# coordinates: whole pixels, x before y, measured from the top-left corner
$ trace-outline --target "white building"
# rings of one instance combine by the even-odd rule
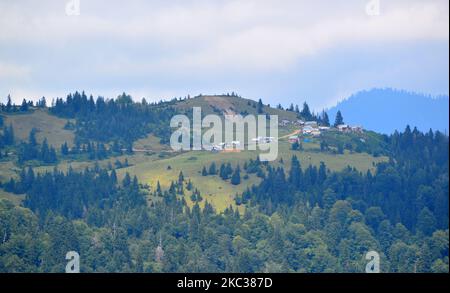
[[[315,121],[307,121],[303,124],[306,126],[310,126],[314,128],[317,128],[318,126],[317,122]]]
[[[269,143],[275,140],[275,138],[273,137],[264,137],[258,136],[260,137],[254,138],[251,140],[254,141],[254,142],[262,144],[263,143]]]
[[[352,126],[351,129],[353,132],[362,133],[363,131],[363,130],[362,126]]]
[[[310,126],[305,126],[304,128],[303,126],[302,132],[304,135],[309,134],[311,134],[314,130],[314,128]]]
[[[291,122],[291,121],[286,119],[282,119],[279,124],[282,126],[286,126],[290,124]]]
[[[320,130],[316,129],[314,129],[310,134],[314,136],[320,136],[321,134]]]
[[[351,127],[349,125],[345,124],[339,124],[341,125],[337,125],[337,129],[341,132],[347,132],[351,131]]]
[[[360,126],[352,126],[345,124],[340,124],[342,125],[338,125],[337,128],[340,132],[350,132],[361,133],[363,132],[363,128]]]
[[[289,142],[292,143],[298,142],[299,140],[298,136],[290,136],[288,139]]]

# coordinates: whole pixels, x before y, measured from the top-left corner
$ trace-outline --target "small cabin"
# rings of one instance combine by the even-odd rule
[[[350,132],[352,130],[350,126],[346,124],[340,124],[342,125],[338,125],[337,128],[340,132]]]
[[[290,136],[288,139],[289,142],[292,143],[298,142],[299,140],[298,136]]]
[[[317,128],[318,126],[318,125],[317,121],[307,121],[303,124],[306,126],[304,127],[309,126],[313,128]]]

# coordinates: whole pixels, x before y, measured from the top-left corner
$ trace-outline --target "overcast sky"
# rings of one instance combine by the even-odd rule
[[[80,0],[79,15],[66,4],[71,0],[38,1],[0,0],[0,97],[3,102],[9,93],[15,101],[45,96],[50,100],[76,90],[112,98],[124,91],[139,100],[144,96],[149,100],[169,99],[175,96],[224,93],[234,91],[247,98],[262,98],[265,103],[300,104],[306,100],[315,109],[329,106],[357,91],[377,87],[390,87],[436,95],[449,93],[449,4],[448,0],[379,0],[380,10],[366,8],[370,0],[314,1],[285,0],[197,1],[184,0],[174,1],[112,1]]]

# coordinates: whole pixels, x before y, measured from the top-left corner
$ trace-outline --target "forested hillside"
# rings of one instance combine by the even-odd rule
[[[407,125],[404,131],[388,135],[367,134],[364,146],[359,136],[347,134],[322,136],[311,143],[288,151],[287,142],[283,142],[279,161],[269,163],[254,160],[246,153],[232,155],[221,164],[211,163],[214,154],[205,154],[208,164],[196,169],[177,167],[196,163],[197,157],[164,152],[148,153],[137,159],[132,143],[148,135],[155,135],[163,144],[167,142],[171,131],[169,124],[170,117],[181,110],[180,103],[195,103],[191,100],[155,103],[133,102],[126,93],[113,100],[88,98],[84,93],[75,93],[49,107],[44,104],[2,105],[0,125],[0,164],[2,192],[20,199],[18,204],[0,196],[0,272],[64,272],[66,251],[76,250],[80,255],[81,272],[364,272],[367,261],[364,255],[373,249],[381,255],[381,272],[449,272],[449,137],[438,131],[421,132]],[[12,126],[4,121],[12,115],[28,115],[37,109],[42,109],[67,121],[65,128],[74,132],[74,147],[48,145],[47,140],[37,141],[34,129],[24,141],[18,139]],[[157,168],[152,174],[173,171],[179,176],[167,187],[140,180],[139,160],[149,157],[146,168]],[[224,210],[217,209],[204,192],[204,182],[213,185],[226,185],[233,199]],[[363,170],[349,162],[345,168],[331,168],[337,159],[354,158],[356,152],[373,159],[371,167]],[[286,111],[286,117],[302,118],[306,113],[323,125],[325,117],[293,108]],[[169,156],[171,165],[159,163]],[[325,159],[316,165],[311,157]],[[260,109],[264,114],[271,109],[264,105]],[[343,147],[338,139],[348,141]],[[254,105],[241,101],[251,109]]]

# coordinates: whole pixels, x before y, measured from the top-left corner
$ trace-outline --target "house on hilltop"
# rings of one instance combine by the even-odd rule
[[[337,125],[336,129],[337,127],[338,131],[346,133],[349,132],[351,132],[351,127],[349,125],[345,124],[339,124],[341,125]]]
[[[345,124],[340,124],[342,125],[338,125],[337,128],[340,132],[349,133],[351,132],[356,133],[363,133],[363,129],[362,126],[352,126]]]

